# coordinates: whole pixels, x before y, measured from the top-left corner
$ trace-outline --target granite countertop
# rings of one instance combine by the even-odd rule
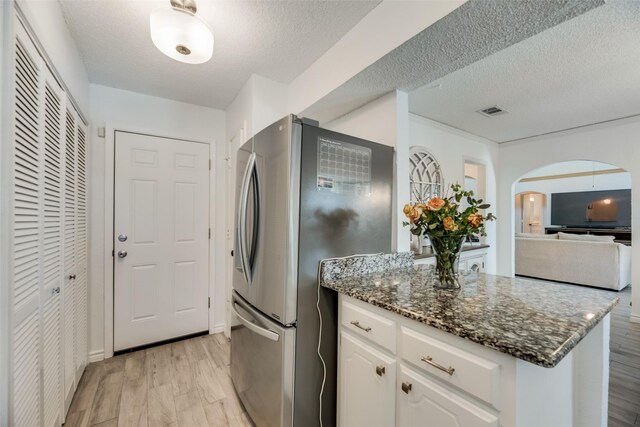
[[[465,252],[480,249],[489,248],[490,246],[491,245],[483,244],[479,244],[475,243],[477,244],[467,245],[463,246],[462,251],[463,252]],[[416,254],[414,255],[415,259],[423,259],[435,256],[434,252],[430,249],[420,254]]]
[[[401,261],[392,254],[365,257],[326,260],[321,263],[320,281],[322,286],[499,351],[543,367],[553,367],[577,345],[580,340],[606,316],[620,300],[614,292],[531,279],[503,277],[479,273],[474,281],[467,278],[461,289],[456,291],[437,291],[427,282],[433,267],[424,265],[412,266],[413,256],[400,253]]]

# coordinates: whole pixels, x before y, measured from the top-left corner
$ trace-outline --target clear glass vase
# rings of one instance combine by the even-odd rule
[[[435,289],[460,289],[461,285],[461,276],[458,269],[460,256],[465,236],[452,235],[438,236],[427,234],[431,242],[431,246],[435,256],[436,263],[432,281]]]

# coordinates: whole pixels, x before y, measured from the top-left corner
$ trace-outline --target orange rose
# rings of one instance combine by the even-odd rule
[[[476,213],[468,216],[467,221],[472,227],[477,228],[482,224],[482,215]]]
[[[428,209],[432,211],[437,211],[444,207],[446,203],[444,199],[435,197],[429,200],[427,204]]]
[[[446,231],[457,231],[458,229],[458,225],[454,222],[453,218],[448,216],[443,219],[443,226]]]
[[[413,208],[414,207],[410,204],[405,204],[403,208],[403,213],[408,217],[411,212]]]
[[[412,207],[412,209],[408,215],[407,216],[412,223],[414,224],[418,222],[421,217],[423,213],[422,209],[421,209],[417,207]]]

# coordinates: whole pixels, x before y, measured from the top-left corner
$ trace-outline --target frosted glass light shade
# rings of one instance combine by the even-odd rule
[[[150,16],[150,32],[153,43],[160,51],[171,58],[181,62],[192,64],[199,64],[207,62],[212,56],[214,44],[214,38],[210,29],[202,20],[192,13],[170,7],[154,10]]]

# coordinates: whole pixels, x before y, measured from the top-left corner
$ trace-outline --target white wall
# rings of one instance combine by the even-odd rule
[[[250,132],[246,133],[247,137],[255,134],[288,114],[287,107],[287,85],[276,82],[258,75],[253,74],[252,78],[253,82],[252,125]]]
[[[91,84],[91,102],[90,115],[94,128],[90,138],[91,151],[89,184],[90,188],[90,202],[89,211],[90,223],[89,284],[90,308],[90,330],[89,343],[90,355],[97,355],[104,350],[104,263],[105,187],[105,139],[97,137],[96,129],[105,125],[118,129],[211,143],[211,153],[216,162],[213,169],[212,190],[216,197],[210,202],[214,219],[212,223],[215,263],[212,267],[215,282],[215,292],[212,296],[212,312],[216,329],[221,329],[224,323],[224,292],[225,275],[224,268],[225,246],[225,190],[225,115],[223,111]]]
[[[465,166],[465,161],[484,165],[486,174],[485,187],[485,201],[491,204],[490,212],[497,213],[497,201],[498,144],[485,139],[445,125],[417,115],[411,114],[409,124],[410,146],[423,146],[436,157],[441,167],[446,188],[455,183],[464,184]],[[498,214],[498,221],[487,223],[486,229],[487,235],[485,242],[490,245],[488,252],[486,269],[488,273],[495,273],[497,256],[497,223],[503,221]],[[409,175],[409,166],[407,161],[405,170],[398,169],[398,175]]]
[[[632,228],[640,231],[640,185],[640,143],[640,118],[636,117],[530,139],[523,141],[499,145],[500,166],[498,181],[498,274],[512,276],[514,272],[513,246],[514,212],[513,207],[514,185],[524,174],[548,164],[576,160],[585,160],[605,162],[627,170],[631,175],[632,203]],[[632,290],[632,320],[640,321],[640,286],[634,286]],[[633,238],[632,259],[640,259],[640,241],[636,234]],[[632,266],[632,283],[640,284],[640,263],[634,262]]]
[[[89,79],[81,57],[66,24],[62,11],[58,2],[54,0],[16,0],[18,4],[54,66],[61,76],[82,113],[88,116],[89,110]]]
[[[396,93],[392,92],[375,100],[364,106],[348,114],[330,122],[319,124],[324,128],[380,143],[389,146],[396,147],[397,141]]]
[[[631,175],[627,172],[620,173],[553,179],[548,179],[537,181],[517,182],[514,188],[515,194],[526,192],[538,192],[546,195],[546,201],[544,208],[542,226],[547,227],[551,225],[551,194],[555,193],[625,189],[631,188]],[[539,169],[527,174],[527,177],[533,177],[550,176],[567,173],[584,172],[588,173],[594,170],[603,170],[616,168],[616,166],[603,163],[597,163],[582,161],[575,162],[565,162]]]
[[[246,140],[264,128],[288,114],[287,107],[287,86],[255,74],[253,74],[238,93],[226,111],[227,142],[235,137],[242,128]]]

